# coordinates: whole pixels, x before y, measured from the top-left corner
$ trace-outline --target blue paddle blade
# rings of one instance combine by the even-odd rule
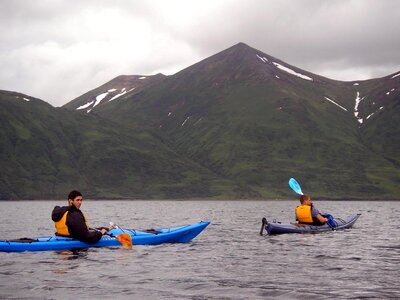
[[[300,195],[303,195],[303,193],[299,184],[294,178],[290,178],[289,183],[289,185],[294,192]]]

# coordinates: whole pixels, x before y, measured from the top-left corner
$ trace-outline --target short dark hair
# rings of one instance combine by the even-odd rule
[[[301,195],[299,199],[302,205],[306,200],[311,200],[311,198],[307,195]]]
[[[83,196],[82,195],[79,191],[75,190],[74,190],[70,192],[68,196],[68,201],[69,199],[73,200],[77,197],[79,196]]]

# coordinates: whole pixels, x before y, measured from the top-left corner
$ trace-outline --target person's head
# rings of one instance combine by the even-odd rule
[[[74,190],[70,192],[68,196],[68,202],[70,206],[73,205],[77,208],[79,209],[82,203],[82,199],[83,199],[82,195],[79,191],[75,190]]]
[[[301,204],[303,205],[307,205],[311,206],[312,204],[312,202],[310,196],[306,195],[301,195],[299,199]]]

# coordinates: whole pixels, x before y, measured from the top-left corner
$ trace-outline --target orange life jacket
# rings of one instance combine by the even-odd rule
[[[296,208],[296,217],[299,222],[300,223],[311,224],[315,223],[314,222],[312,215],[312,210],[311,206],[307,205],[301,205]]]
[[[55,222],[56,234],[57,235],[66,236],[70,236],[69,229],[68,231],[68,226],[66,225],[67,217],[69,211],[66,211],[63,215],[61,219],[59,221]],[[86,225],[88,228],[88,223],[86,218],[82,212],[82,214],[85,220]]]

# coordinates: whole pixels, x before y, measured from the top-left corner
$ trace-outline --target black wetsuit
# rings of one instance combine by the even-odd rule
[[[69,206],[61,206],[63,207],[58,206],[54,207],[52,214],[52,220],[55,222],[59,221],[67,210],[69,211],[67,216],[66,223],[69,232],[71,237],[87,243],[95,243],[101,239],[102,235],[100,231],[89,230],[86,224],[84,216],[82,212],[73,205]]]

